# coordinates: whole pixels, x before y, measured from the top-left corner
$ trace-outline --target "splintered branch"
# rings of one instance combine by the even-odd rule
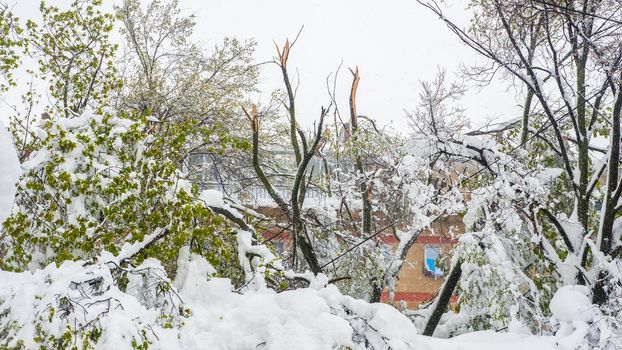
[[[259,157],[259,118],[256,105],[252,104],[252,115],[248,112],[244,106],[242,106],[242,110],[250,121],[253,139],[252,143],[253,165],[254,170],[270,196],[285,213],[289,212],[289,208],[287,204],[279,195],[276,191],[260,166]]]
[[[286,42],[281,51],[276,43],[275,44],[277,51],[278,59],[277,63],[281,69],[282,76],[286,91],[287,92],[288,102],[285,106],[289,115],[290,123],[290,137],[297,165],[300,164],[302,157],[296,133],[297,127],[295,103],[295,94],[291,84],[290,78],[288,72],[287,64],[291,47],[294,45],[290,43],[288,39]],[[294,42],[296,41],[301,32],[299,32]]]
[[[277,63],[281,69],[282,76],[287,94],[287,103],[284,102],[285,107],[289,116],[290,138],[297,166],[299,166],[302,160],[303,154],[307,152],[305,150],[301,151],[298,139],[299,135],[303,144],[303,148],[307,147],[305,137],[300,132],[297,124],[295,103],[296,93],[292,86],[288,71],[287,64],[291,49],[298,39],[304,27],[303,25],[296,36],[296,37],[292,43],[288,40],[287,40],[281,51],[276,43],[275,44],[277,51],[278,59]],[[303,183],[301,193],[306,193],[305,183]]]
[[[349,101],[350,107],[350,113],[353,132],[354,133],[358,126],[358,115],[356,109],[356,96],[360,79],[359,70],[358,65],[355,70],[349,69],[353,77],[351,88]]]
[[[363,200],[362,225],[363,234],[370,235],[372,228],[372,222],[371,218],[372,210],[371,193],[372,195],[371,187],[368,187],[364,168],[362,158],[358,149],[358,145],[356,145],[357,151],[355,154],[355,165],[360,178],[359,190]],[[350,115],[352,127],[352,139],[356,142],[358,127],[358,119],[359,117],[356,110],[356,96],[360,79],[359,70],[357,66],[355,70],[349,69],[353,77],[350,94]]]

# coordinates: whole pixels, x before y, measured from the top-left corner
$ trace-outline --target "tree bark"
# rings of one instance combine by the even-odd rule
[[[523,112],[521,122],[521,126],[520,145],[524,148],[527,142],[529,133],[529,122],[531,105],[534,94],[533,90],[528,88],[524,106],[523,107]]]
[[[462,273],[461,266],[462,262],[459,260],[452,269],[448,277],[443,285],[439,296],[433,307],[433,310],[424,329],[423,335],[428,336],[432,336],[443,314],[449,305],[451,296],[459,281]]]
[[[619,173],[620,149],[620,119],[622,107],[622,84],[619,84],[617,95],[612,113],[611,123],[610,146],[608,165],[607,179],[604,206],[601,219],[601,225],[597,245],[601,252],[606,256],[610,256],[612,252],[613,230],[613,226],[616,216],[616,208],[620,195]],[[605,286],[609,275],[607,271],[601,269],[598,274],[598,278],[593,287],[593,303],[600,305],[606,303],[609,298]]]

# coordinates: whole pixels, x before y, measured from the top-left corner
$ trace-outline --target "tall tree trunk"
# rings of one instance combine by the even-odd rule
[[[622,108],[622,83],[618,87],[617,97],[614,104],[611,121],[610,147],[605,198],[603,205],[601,216],[601,222],[597,244],[598,247],[605,256],[609,256],[612,252],[613,230],[613,226],[616,215],[616,208],[620,195],[618,187],[619,183],[620,140],[620,119]],[[609,298],[605,286],[609,275],[606,270],[599,270],[598,278],[593,288],[593,303],[600,305],[604,304]]]
[[[589,156],[588,151],[589,139],[587,136],[586,113],[586,104],[585,95],[586,91],[585,74],[585,64],[580,60],[576,63],[577,81],[577,104],[576,108],[577,112],[578,141],[578,165],[579,175],[577,212],[579,221],[582,225],[585,231],[583,232],[588,232],[589,202],[587,195],[587,189],[589,178]]]
[[[577,188],[576,198],[577,204],[577,218],[583,229],[583,237],[589,232],[589,197],[587,193],[587,189],[589,178],[589,156],[588,152],[589,140],[587,136],[586,113],[586,98],[585,100],[586,86],[585,80],[586,68],[583,58],[576,58],[576,70],[577,80],[576,84],[577,90],[576,110],[577,126],[577,152],[578,162],[577,166],[579,181]],[[588,260],[588,249],[585,245],[581,255],[581,266],[586,267]],[[577,272],[577,280],[579,284],[585,285],[588,281],[585,280],[583,273]]]

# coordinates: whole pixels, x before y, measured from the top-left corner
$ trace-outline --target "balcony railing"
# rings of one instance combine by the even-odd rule
[[[263,201],[272,199],[265,187],[256,185],[250,186],[243,189],[237,188],[229,184],[222,184],[214,182],[199,182],[198,185],[202,190],[211,189],[235,195],[235,197],[243,203],[248,204],[258,201]],[[307,188],[306,193],[306,199],[312,199],[320,201],[324,200],[326,196],[324,192],[317,188]],[[285,186],[272,186],[278,195],[286,201],[291,197],[291,187]]]

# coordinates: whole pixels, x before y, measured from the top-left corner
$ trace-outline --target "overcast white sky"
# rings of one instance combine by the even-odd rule
[[[256,62],[270,60],[275,54],[274,40],[282,45],[286,38],[293,39],[303,24],[305,28],[290,55],[289,68],[294,75],[297,68],[301,79],[297,100],[300,121],[308,126],[317,116],[321,105],[327,105],[329,101],[326,89],[326,77],[343,62],[338,89],[341,108],[346,108],[351,76],[346,67],[359,66],[361,77],[358,99],[358,111],[383,123],[392,122],[398,130],[406,126],[404,109],[412,111],[418,102],[419,80],[432,80],[439,68],[446,68],[451,79],[461,63],[470,65],[480,61],[474,52],[460,43],[437,17],[413,0],[395,0],[383,2],[367,0],[294,0],[180,0],[185,11],[195,14],[197,24],[194,39],[203,43],[207,48],[218,43],[225,36],[257,40]],[[514,90],[507,90],[508,83],[496,82],[482,89],[470,88],[462,103],[475,126],[486,119],[505,120],[516,116],[519,111]],[[262,67],[261,88],[266,91],[281,86],[279,72],[274,64]],[[6,1],[14,6],[14,11],[23,19],[37,16],[39,0]],[[463,24],[467,23],[469,16],[465,9],[469,0],[448,0],[448,14]],[[120,0],[104,0],[105,7],[111,7]],[[67,3],[67,0],[57,0],[50,3]]]
[[[326,76],[335,70],[343,60],[340,85],[342,108],[346,108],[351,74],[344,68],[359,65],[361,76],[358,99],[358,112],[385,122],[393,119],[397,127],[405,126],[404,109],[411,110],[418,104],[419,80],[432,80],[439,68],[446,68],[451,78],[461,63],[469,65],[478,62],[476,54],[457,39],[436,16],[413,0],[372,1],[350,0],[329,1],[323,0],[290,1],[268,0],[257,1],[245,0],[211,1],[193,0],[181,0],[183,7],[197,14],[196,38],[207,44],[215,43],[224,36],[234,36],[241,39],[254,38],[258,42],[257,61],[270,60],[275,54],[274,40],[282,45],[287,37],[292,39],[303,24],[304,29],[290,56],[290,66],[300,72],[300,88],[298,94],[298,102],[301,118],[307,122],[317,117],[320,105],[328,103],[325,85]],[[489,118],[502,120],[514,117],[518,112],[514,91],[507,91],[507,83],[498,82],[481,90],[471,88],[462,103],[475,124]],[[467,0],[448,0],[448,14],[465,25],[468,21]],[[274,65],[263,67],[263,86],[270,87],[279,85],[279,72]]]

